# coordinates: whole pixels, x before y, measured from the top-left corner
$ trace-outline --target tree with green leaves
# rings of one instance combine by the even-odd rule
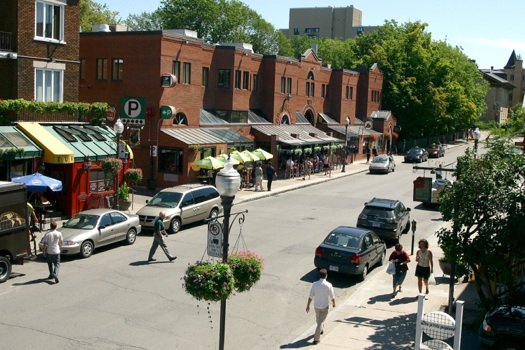
[[[283,39],[272,25],[243,3],[237,0],[163,0],[159,8],[156,12],[159,16],[165,29],[188,29],[196,31],[201,39],[209,43],[245,42],[251,43],[255,52],[263,54],[277,54],[279,50],[279,43]]]
[[[91,31],[94,25],[103,24],[112,24],[119,23],[119,16],[118,12],[110,10],[105,4],[101,4],[93,0],[80,0],[79,7],[80,5],[80,24],[82,31],[88,32]]]
[[[465,155],[459,158],[456,173],[457,179],[440,197],[440,210],[447,225],[438,231],[439,243],[448,258],[454,262],[468,267],[474,272],[478,294],[483,304],[488,308],[502,301],[511,302],[516,299],[517,285],[523,276],[522,267],[525,262],[525,231],[522,226],[525,221],[525,157],[512,152],[509,140],[497,139],[486,154],[477,157],[469,149]]]
[[[162,30],[163,26],[162,20],[158,11],[148,12],[145,11],[140,14],[131,14],[122,22],[127,26],[129,30],[134,31],[145,31]]]

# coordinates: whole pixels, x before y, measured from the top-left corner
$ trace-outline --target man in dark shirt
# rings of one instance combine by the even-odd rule
[[[271,188],[274,176],[275,176],[275,170],[270,160],[266,169],[267,181],[267,190],[271,192]]]
[[[148,258],[148,262],[157,261],[153,257],[159,245],[160,245],[167,257],[170,262],[178,258],[175,256],[171,256],[169,251],[165,242],[165,237],[168,237],[165,227],[164,222],[163,222],[166,216],[166,212],[160,212],[159,215],[155,221],[154,226],[153,240],[151,248],[149,254]]]

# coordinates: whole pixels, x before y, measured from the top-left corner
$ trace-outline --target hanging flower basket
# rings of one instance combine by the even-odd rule
[[[120,159],[112,158],[106,158],[102,163],[102,168],[103,172],[107,175],[111,174],[112,175],[116,175],[121,168],[122,170],[122,162]]]
[[[234,287],[237,292],[241,292],[248,291],[261,277],[263,266],[263,259],[251,251],[242,251],[228,257],[228,263],[233,272],[234,280]]]
[[[314,146],[314,151],[316,152],[320,152],[322,149],[322,147],[320,146]]]
[[[232,270],[228,264],[216,262],[198,262],[193,265],[189,265],[184,276],[184,287],[187,293],[188,293],[198,300],[217,301],[228,298],[234,290],[234,279]]]
[[[312,149],[310,148],[305,148],[304,150],[304,154],[306,155],[310,155],[312,153]]]
[[[293,151],[295,155],[299,156],[302,155],[303,152],[302,149],[294,149],[294,151]]]
[[[137,185],[137,184],[141,182],[143,178],[143,174],[141,169],[139,168],[130,168],[125,171],[124,176],[124,180],[131,186]]]
[[[330,149],[330,145],[326,145],[324,147],[323,145],[323,149],[326,151],[329,151]]]

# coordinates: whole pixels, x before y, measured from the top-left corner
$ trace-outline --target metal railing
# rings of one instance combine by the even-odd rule
[[[9,32],[0,31],[0,51],[16,52],[15,51],[16,47],[13,33]]]

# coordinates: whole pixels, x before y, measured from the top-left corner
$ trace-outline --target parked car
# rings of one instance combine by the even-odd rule
[[[87,258],[91,256],[96,248],[120,241],[124,241],[130,245],[134,244],[137,236],[141,231],[141,226],[137,215],[128,215],[120,211],[111,209],[92,209],[90,210],[82,211],[72,218],[65,222],[59,230],[62,233],[64,241],[61,250],[61,255],[74,255],[79,254],[83,258]],[[44,250],[42,240],[39,245],[40,250]]]
[[[411,209],[406,207],[401,201],[388,199],[374,198],[370,201],[365,203],[364,207],[357,220],[357,227],[372,230],[380,237],[385,240],[389,240],[398,241],[401,234],[409,231],[410,227],[410,213]]]
[[[525,340],[525,306],[499,306],[487,312],[478,333],[480,342],[484,348],[489,348],[501,350],[511,350],[523,349]]]
[[[404,159],[405,162],[415,162],[420,163],[428,160],[428,153],[426,149],[415,146],[410,149],[405,156]]]
[[[430,158],[435,158],[444,157],[445,153],[445,146],[442,144],[438,143],[432,143],[427,149],[429,159]]]
[[[174,233],[178,232],[183,225],[196,222],[210,218],[217,217],[222,210],[220,195],[215,187],[210,185],[194,184],[188,184],[167,188],[159,192],[148,201],[145,206],[137,211],[141,225],[146,229],[153,229],[155,219],[161,211],[166,211],[166,216],[164,222],[167,228],[168,232]]]
[[[358,276],[360,280],[364,280],[370,269],[377,265],[382,265],[386,254],[386,245],[373,231],[344,226],[339,226],[330,232],[320,245],[316,248],[315,252],[314,265],[318,268],[325,268],[329,271]]]
[[[393,157],[394,156],[384,155],[378,155],[380,156],[375,156],[372,160],[369,166],[369,171],[371,174],[374,173],[389,173],[390,171],[394,172],[395,170],[395,161]]]

